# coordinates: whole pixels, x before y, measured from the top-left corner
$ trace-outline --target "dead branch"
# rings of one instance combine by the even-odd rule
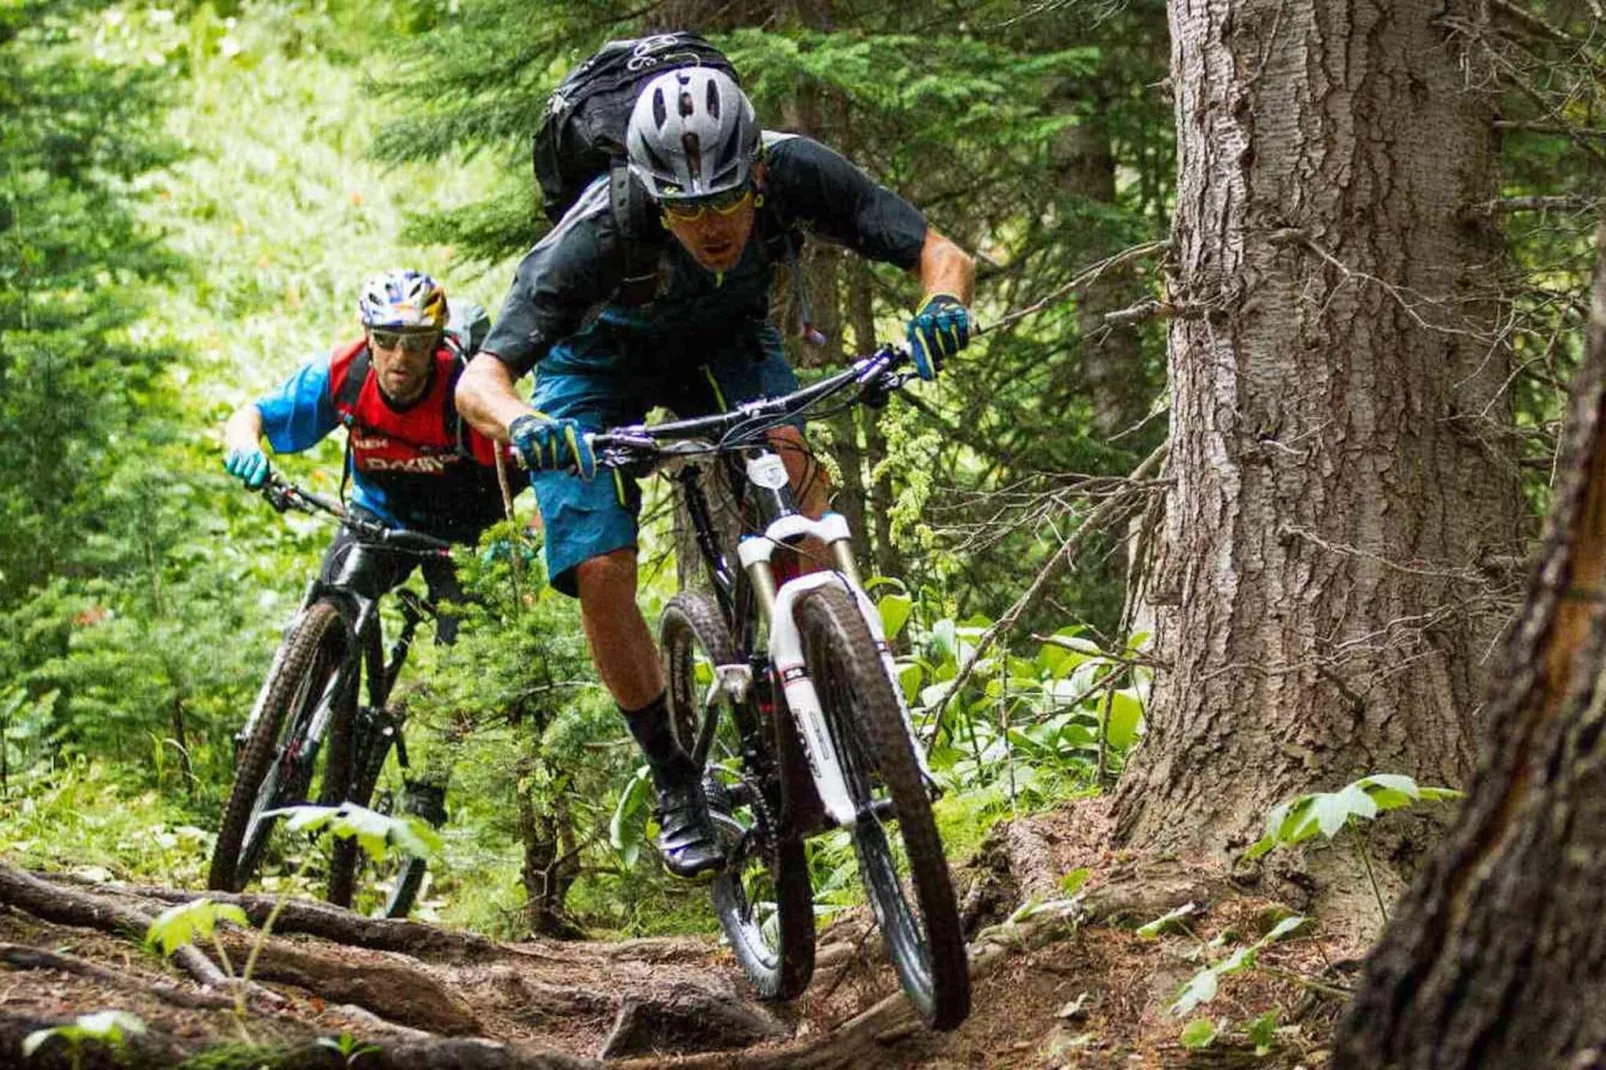
[[[1135,246],[1097,262],[1078,274],[1069,282],[1031,305],[1007,314],[992,323],[976,326],[973,334],[992,333],[1038,312],[1063,299],[1075,291],[1086,287],[1097,281],[1105,273],[1128,262],[1158,253],[1168,252],[1172,246],[1169,238]]]
[[[1570,137],[1606,138],[1606,129],[1582,127],[1561,123],[1550,123],[1521,120],[1497,120],[1493,123],[1496,129],[1504,129],[1535,133],[1553,134]]]
[[[969,679],[984,656],[998,639],[1009,632],[1024,614],[1037,603],[1048,583],[1072,557],[1088,536],[1097,531],[1131,500],[1131,495],[1113,494],[1090,512],[1043,567],[1025,592],[977,641],[974,651],[937,704],[932,716],[932,723],[939,725],[948,704]],[[1158,447],[1133,470],[1128,479],[1142,482],[1167,454],[1170,445],[1167,441]],[[1147,496],[1149,490],[1138,492]]]
[[[1553,195],[1549,196],[1528,196],[1501,198],[1487,203],[1484,207],[1485,212],[1494,213],[1543,212],[1552,211],[1575,212],[1590,211],[1598,208],[1599,202],[1596,198],[1577,195]]]

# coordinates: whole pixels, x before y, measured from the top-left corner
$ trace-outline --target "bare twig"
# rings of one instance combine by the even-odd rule
[[[959,671],[932,713],[932,724],[939,727],[947,705],[968,681],[987,652],[1000,637],[1008,633],[1025,613],[1036,604],[1050,581],[1091,533],[1101,529],[1104,524],[1131,500],[1132,494],[1115,494],[1108,498],[1088,514],[1043,567],[1025,592],[977,641],[972,654]],[[1134,469],[1128,478],[1133,481],[1142,481],[1158,466],[1168,453],[1169,441],[1158,447]],[[1146,489],[1132,493],[1146,495],[1152,491]]]
[[[1096,281],[1108,271],[1136,259],[1167,251],[1172,247],[1169,238],[1135,246],[1097,262],[1080,273],[1063,286],[1031,305],[1007,314],[996,321],[975,327],[973,334],[991,333],[1030,315],[1035,314]]]

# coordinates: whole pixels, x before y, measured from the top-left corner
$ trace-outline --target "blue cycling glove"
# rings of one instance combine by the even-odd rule
[[[224,467],[229,474],[241,480],[248,489],[258,489],[266,482],[271,470],[268,459],[261,449],[231,449],[224,458]]]
[[[569,418],[556,419],[541,413],[527,413],[514,419],[508,426],[509,439],[524,467],[532,471],[545,470],[573,470],[587,482],[595,477],[597,467],[595,454],[579,422]]]
[[[950,294],[939,293],[929,296],[907,325],[907,337],[916,370],[922,379],[929,381],[935,378],[943,363],[968,345],[970,337],[970,322],[968,310],[962,302]]]

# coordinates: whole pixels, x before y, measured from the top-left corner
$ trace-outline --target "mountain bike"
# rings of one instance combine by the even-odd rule
[[[729,862],[711,887],[716,914],[745,973],[763,998],[791,999],[807,988],[814,966],[814,911],[804,839],[832,828],[846,829],[854,845],[862,882],[902,989],[931,1027],[953,1029],[969,1014],[968,964],[955,894],[931,806],[937,791],[896,678],[892,655],[852,554],[850,526],[839,513],[813,520],[799,512],[782,459],[769,444],[767,432],[781,423],[825,417],[855,403],[881,404],[910,377],[907,352],[889,346],[825,380],[784,396],[746,403],[727,413],[684,421],[620,427],[590,437],[599,464],[637,477],[661,467],[669,471],[688,513],[712,593],[682,592],[668,602],[658,629],[673,729],[704,773],[704,789]],[[704,458],[725,474],[742,518],[736,570],[727,561],[702,483]],[[824,544],[829,568],[790,576],[796,553]],[[820,408],[833,397],[843,402],[828,413]]]
[[[335,518],[356,537],[331,579],[314,578],[287,629],[245,724],[236,737],[236,774],[210,862],[208,886],[217,890],[239,891],[254,878],[264,859],[281,808],[306,803],[322,755],[323,761],[317,801],[322,805],[369,805],[392,747],[404,776],[409,764],[403,731],[405,714],[386,705],[420,624],[435,617],[435,606],[406,587],[396,591],[403,625],[386,654],[378,603],[350,586],[364,554],[404,554],[422,558],[449,556],[450,544],[417,532],[398,529],[351,513],[338,501],[303,489],[273,474],[260,491],[278,512],[296,511]],[[387,866],[384,917],[406,917],[425,877],[426,860],[414,857]],[[350,907],[360,866],[355,840],[343,837],[332,846],[326,898],[336,905]],[[408,783],[409,808],[437,826],[444,821],[444,790]],[[358,703],[366,684],[366,703]]]

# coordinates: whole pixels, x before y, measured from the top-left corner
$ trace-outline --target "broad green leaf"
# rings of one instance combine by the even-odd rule
[[[911,664],[900,669],[898,675],[899,686],[906,703],[914,705],[919,693],[920,684],[923,674],[920,666]]]
[[[227,920],[244,927],[249,927],[248,919],[240,907],[230,904],[217,904],[206,896],[192,901],[175,905],[161,912],[150,924],[145,938],[148,943],[159,943],[164,956],[170,956],[179,948],[193,943],[198,939],[210,939],[219,920]]]
[[[899,634],[911,615],[914,603],[907,595],[894,593],[882,597],[877,603],[885,636],[889,641]]]
[[[1202,1018],[1191,1020],[1182,1031],[1179,1038],[1181,1045],[1190,1050],[1199,1050],[1209,1047],[1216,1037],[1217,1033],[1217,1028],[1213,1020]]]
[[[109,1010],[79,1016],[76,1020],[76,1024],[86,1036],[105,1039],[114,1042],[120,1042],[126,1034],[143,1035],[146,1031],[145,1023],[137,1016],[129,1012],[118,1010]]]
[[[1109,708],[1109,720],[1106,737],[1111,746],[1122,751],[1130,748],[1136,740],[1142,719],[1142,705],[1130,689],[1114,691]]]
[[[650,771],[644,764],[637,771],[620,796],[609,826],[610,843],[619,854],[626,869],[633,868],[638,857],[643,837],[643,830],[641,824],[631,819],[645,807],[650,787]]]
[[[1068,895],[1075,895],[1083,886],[1090,875],[1090,869],[1086,867],[1079,867],[1064,875],[1060,882],[1062,890]]]
[[[1397,774],[1372,774],[1357,781],[1352,785],[1362,789],[1379,788],[1399,792],[1413,799],[1419,798],[1420,790],[1415,780],[1408,776]]]
[[[1254,1045],[1256,1056],[1263,1056],[1270,1053],[1278,1023],[1278,1013],[1273,1009],[1259,1016],[1249,1023],[1246,1030],[1249,1041]]]
[[[1279,921],[1266,935],[1261,942],[1266,943],[1273,943],[1292,933],[1306,925],[1308,918],[1300,915],[1291,915]]]
[[[1341,793],[1328,793],[1324,792],[1313,795],[1312,809],[1316,822],[1324,835],[1330,839],[1343,829],[1351,814],[1347,799]]]
[[[1420,787],[1421,797],[1424,801],[1440,801],[1461,799],[1465,797],[1465,792],[1456,789],[1433,787]]]
[[[1170,1012],[1178,1017],[1186,1016],[1200,1005],[1214,999],[1218,989],[1218,980],[1213,968],[1198,971],[1184,988],[1170,1008]]]

